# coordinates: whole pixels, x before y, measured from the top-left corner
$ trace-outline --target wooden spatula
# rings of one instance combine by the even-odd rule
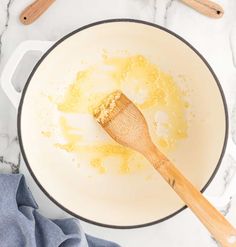
[[[192,184],[180,172],[164,154],[159,151],[152,141],[149,133],[147,123],[144,117],[140,111],[124,94],[119,91],[116,91],[108,96],[94,111],[94,116],[98,122],[103,128],[114,140],[123,145],[133,149],[139,152],[145,156],[155,168],[195,214],[206,227],[217,241],[224,247],[236,247],[236,229],[225,219],[223,215],[214,208]]]
[[[30,24],[40,17],[51,5],[55,0],[37,0],[24,9],[20,16],[20,20],[23,24],[28,25]]]
[[[209,17],[215,18],[219,18],[223,16],[224,12],[223,8],[218,4],[209,0],[181,0],[182,2],[196,10],[201,13]]]

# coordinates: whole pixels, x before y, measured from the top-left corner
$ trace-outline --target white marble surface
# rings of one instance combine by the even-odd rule
[[[224,90],[228,104],[231,128],[229,138],[236,143],[236,0],[216,0],[225,8],[225,14],[222,19],[216,20],[205,17],[190,9],[177,0],[101,0],[97,1],[91,0],[56,0],[55,4],[34,24],[27,26],[20,24],[18,17],[23,8],[29,4],[31,0],[0,0],[0,73],[9,57],[20,42],[27,39],[46,40],[57,40],[72,30],[95,21],[112,18],[132,18],[145,20],[164,26],[180,35],[190,42],[208,61],[216,73]],[[118,242],[123,246],[130,247],[158,246],[165,247],[199,247],[213,247],[218,246],[189,210],[185,210],[173,218],[160,224],[144,228],[129,230],[117,230],[98,227],[85,223],[81,223],[87,233]],[[26,175],[28,182],[42,213],[49,217],[63,217],[68,216],[50,201],[38,188],[29,174],[21,158],[17,140],[16,127],[16,111],[0,88],[0,172],[7,172],[17,172],[20,164],[20,171]],[[227,149],[220,170],[205,194],[211,195],[217,204],[222,203],[220,208],[229,220],[236,226],[236,193],[232,198],[225,202],[224,197],[227,193],[227,189],[236,174],[236,160],[231,156],[232,152],[236,152],[236,146],[232,145]],[[32,54],[22,62],[14,80],[17,89],[21,90],[33,65],[38,58],[38,54]]]

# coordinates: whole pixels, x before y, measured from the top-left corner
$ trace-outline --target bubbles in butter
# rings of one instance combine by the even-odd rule
[[[92,114],[93,110],[105,96],[113,91],[118,89],[122,91],[141,109],[147,120],[152,138],[162,151],[166,152],[174,149],[179,141],[187,137],[188,125],[186,115],[186,109],[190,106],[185,98],[185,94],[175,82],[172,76],[163,71],[145,57],[141,55],[135,55],[123,57],[117,57],[105,55],[102,59],[101,63],[95,64],[77,73],[74,80],[65,91],[60,101],[54,102],[57,106],[58,111],[62,113],[59,123],[61,135],[67,143],[55,143],[55,146],[62,149],[67,152],[75,153],[79,154],[89,152],[91,156],[90,165],[101,174],[103,174],[109,171],[105,161],[108,157],[117,157],[119,161],[119,173],[126,174],[132,172],[138,169],[142,169],[148,164],[141,155],[112,141],[101,141],[91,145],[81,145],[84,138],[83,134],[83,130],[78,131],[82,134],[78,134],[75,127],[69,125],[67,118],[67,114]],[[50,97],[50,102],[54,101]]]

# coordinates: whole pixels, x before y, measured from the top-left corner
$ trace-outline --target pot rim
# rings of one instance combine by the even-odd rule
[[[61,43],[68,38],[73,35],[88,28],[107,23],[125,22],[129,22],[151,26],[166,32],[178,39],[187,45],[191,49],[195,52],[208,68],[212,75],[220,92],[223,103],[225,116],[225,134],[224,141],[221,153],[219,159],[213,172],[209,179],[205,185],[201,190],[201,194],[205,191],[212,181],[218,171],[226,149],[229,129],[228,111],[227,104],[223,90],[217,77],[210,65],[197,49],[194,48],[190,43],[180,36],[164,27],[160,26],[156,24],[141,20],[132,19],[126,18],[120,18],[116,19],[109,19],[95,22],[81,27],[75,30],[64,36],[60,39],[47,50],[40,59],[34,67],[28,78],[24,87],[22,93],[18,109],[17,120],[17,130],[20,148],[25,163],[31,175],[36,183],[44,194],[54,203],[60,208],[72,216],[81,220],[98,226],[116,229],[128,229],[145,227],[160,223],[171,218],[176,215],[183,211],[188,206],[184,206],[170,215],[154,221],[142,224],[132,225],[127,226],[113,225],[102,223],[97,222],[83,217],[71,211],[62,205],[47,192],[38,180],[35,175],[27,159],[23,144],[21,132],[21,116],[25,95],[28,87],[33,76],[37,69],[51,51],[55,48]]]

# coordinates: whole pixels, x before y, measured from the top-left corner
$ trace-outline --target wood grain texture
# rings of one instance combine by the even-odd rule
[[[186,204],[194,213],[206,227],[215,239],[224,247],[236,247],[236,230],[225,218],[222,214],[215,209],[191,183],[187,178],[185,178],[169,159],[162,153],[158,149],[153,143],[149,134],[147,122],[139,109],[123,94],[117,101],[115,113],[108,116],[108,121],[101,125],[112,138],[119,143],[135,150],[144,155],[167,182]]]
[[[220,5],[209,0],[181,0],[182,2],[196,10],[201,13],[209,17],[216,18],[220,18],[223,16],[224,12],[223,8]]]
[[[24,25],[28,25],[30,24],[40,17],[51,5],[55,0],[36,0],[30,5],[24,9],[20,16],[20,20]]]
[[[154,167],[162,176],[186,204],[195,214],[199,219],[206,227],[215,239],[224,247],[236,247],[236,240],[234,243],[230,243],[230,239],[234,240],[232,236],[236,236],[236,231],[234,227],[226,220],[224,216],[211,205],[208,201],[191,183],[188,179],[184,177],[176,167],[154,146],[152,146],[149,153],[144,154],[147,159],[152,163]]]

